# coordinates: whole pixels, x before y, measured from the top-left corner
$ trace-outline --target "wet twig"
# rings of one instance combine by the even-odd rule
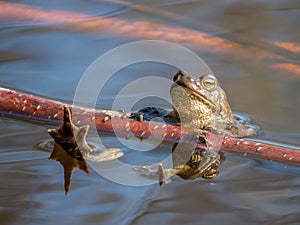
[[[109,132],[126,137],[130,134],[141,139],[145,139],[149,137],[153,140],[163,140],[169,142],[176,142],[180,139],[181,142],[194,143],[198,132],[191,129],[178,126],[164,124],[144,121],[137,121],[126,118],[125,114],[113,111],[89,109],[76,106],[71,106],[74,124],[78,124],[89,125],[96,128],[100,132]],[[41,97],[31,95],[22,93],[4,88],[0,88],[0,114],[4,116],[12,116],[24,119],[30,119],[50,123],[61,124],[63,119],[63,113],[62,109],[64,104],[60,102],[46,99]],[[249,139],[241,139],[212,133],[208,133],[207,136],[208,141],[222,138],[220,145],[220,151],[230,152],[257,157],[290,164],[300,165],[300,150],[256,141]]]

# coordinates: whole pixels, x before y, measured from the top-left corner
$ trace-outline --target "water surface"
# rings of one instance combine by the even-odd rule
[[[47,130],[50,126],[11,119],[0,118],[1,159],[0,163],[1,171],[0,218],[3,224],[182,224],[300,224],[300,187],[299,168],[252,158],[234,155],[227,155],[227,159],[221,167],[219,176],[214,180],[201,180],[185,181],[178,178],[171,183],[160,188],[157,184],[138,187],[120,185],[102,177],[92,170],[90,177],[79,171],[74,172],[70,196],[64,196],[62,167],[58,163],[48,160],[49,152],[38,150],[37,143],[50,140]],[[271,66],[277,63],[299,64],[299,54],[284,50],[271,44],[275,40],[295,43],[299,42],[299,31],[298,26],[300,5],[292,1],[267,1],[246,4],[236,1],[139,1],[140,7],[133,7],[126,4],[118,4],[107,1],[58,1],[44,2],[28,0],[21,3],[47,10],[59,10],[128,21],[144,21],[166,26],[175,26],[197,30],[220,37],[246,47],[254,47],[262,50],[268,54],[275,54],[285,58],[269,57],[260,57],[253,53],[246,57],[247,50],[240,52],[231,51],[224,53],[181,42],[182,45],[188,47],[204,59],[213,71],[226,91],[233,110],[251,115],[253,122],[263,128],[259,138],[290,144],[300,145],[299,125],[300,121],[300,76],[294,73],[278,69],[274,70]],[[85,70],[96,58],[108,50],[121,44],[140,39],[100,29],[96,31],[46,22],[24,22],[12,19],[8,21],[3,19],[0,24],[0,84],[63,101],[72,101],[78,83]],[[122,69],[107,83],[99,98],[99,107],[110,108],[115,97],[120,89],[132,81],[143,76],[157,76],[171,79],[176,69],[170,66],[156,63],[142,63]],[[121,147],[127,154],[125,159],[133,163],[159,161],[161,156],[154,153],[135,152],[119,144],[114,136],[105,136],[105,144],[110,147]],[[169,104],[163,101],[154,101],[150,99],[141,102],[136,108],[148,105],[156,105],[166,108],[171,108]],[[121,96],[129,103],[132,96]]]

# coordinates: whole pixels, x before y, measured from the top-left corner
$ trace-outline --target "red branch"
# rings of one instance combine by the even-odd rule
[[[195,143],[197,132],[191,129],[178,126],[164,124],[144,121],[141,122],[126,118],[112,112],[113,116],[108,115],[110,111],[90,109],[71,105],[73,121],[77,125],[89,125],[96,128],[100,132],[108,132],[124,136],[133,135],[141,139],[151,138],[151,140],[162,140],[170,142],[178,142],[178,140],[190,143]],[[31,119],[44,122],[57,124],[62,122],[63,116],[63,107],[64,103],[47,99],[40,97],[18,92],[0,87],[0,114],[4,116],[14,116],[26,119]],[[209,141],[217,140],[221,140],[221,145],[220,150],[224,151],[253,156],[270,160],[298,165],[300,164],[300,152],[299,150],[256,141],[248,139],[241,139],[212,133],[208,133],[207,137]]]

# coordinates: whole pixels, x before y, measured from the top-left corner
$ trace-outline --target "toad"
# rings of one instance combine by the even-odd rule
[[[215,76],[208,74],[195,79],[182,71],[178,71],[173,79],[174,83],[171,88],[170,92],[171,94],[174,111],[170,113],[167,117],[175,118],[175,120],[180,121],[180,125],[202,130],[211,130],[220,133],[235,137],[248,137],[256,135],[256,130],[239,122],[239,119],[233,115],[224,90],[221,88]]]

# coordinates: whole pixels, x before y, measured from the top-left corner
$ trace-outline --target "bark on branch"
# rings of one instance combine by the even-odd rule
[[[90,109],[72,105],[68,105],[72,110],[74,124],[79,125],[90,125],[91,128],[96,128],[98,132],[107,132],[119,135],[133,135],[141,139],[145,139],[149,137],[153,140],[163,140],[169,142],[178,142],[178,141],[190,143],[195,142],[198,132],[188,128],[160,123],[149,122],[145,121],[136,121],[128,118],[120,112]],[[57,124],[61,124],[63,119],[63,109],[64,103],[28,94],[23,93],[0,87],[0,115],[7,116],[19,117],[23,119],[31,119],[37,121]],[[220,145],[220,150],[227,152],[242,154],[290,164],[300,165],[300,150],[281,146],[257,141],[249,139],[245,139],[235,138],[218,134],[208,133],[207,138],[210,143],[216,140],[221,140]]]

